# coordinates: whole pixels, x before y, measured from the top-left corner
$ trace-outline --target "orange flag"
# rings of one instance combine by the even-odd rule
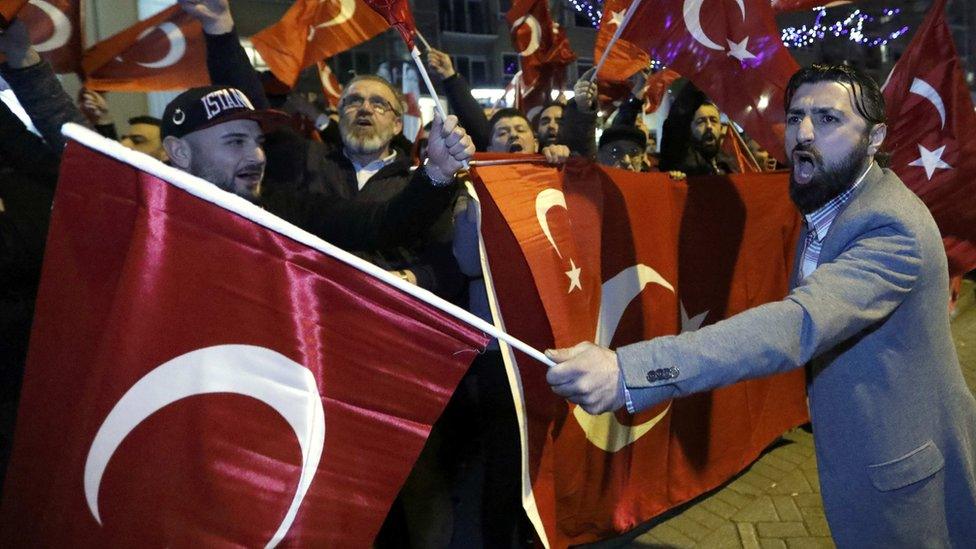
[[[32,44],[45,60],[49,61],[56,72],[60,74],[77,72],[81,70],[82,43],[83,24],[79,0],[0,0],[0,24],[4,27],[16,17],[22,20],[27,26]]]
[[[203,33],[200,23],[185,13],[177,4],[101,42],[86,51],[82,63],[87,76],[86,85],[91,88],[101,90],[152,91],[178,89],[206,85],[210,82],[206,66],[206,52]]]
[[[286,84],[294,85],[301,71],[312,64],[346,50],[367,40],[389,28],[385,20],[360,0],[297,0],[278,22],[254,35],[251,41],[277,78]]]

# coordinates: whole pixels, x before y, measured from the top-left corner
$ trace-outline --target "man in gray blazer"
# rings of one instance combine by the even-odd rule
[[[546,376],[554,391],[595,414],[626,406],[633,412],[667,400],[807,365],[808,393],[825,512],[835,541],[842,547],[976,547],[976,402],[965,384],[950,335],[947,307],[948,289],[946,258],[938,229],[924,204],[890,171],[873,162],[886,133],[883,98],[874,80],[844,66],[815,66],[795,73],[787,90],[787,152],[792,161],[790,196],[806,220],[806,231],[798,243],[792,290],[784,300],[757,307],[697,331],[640,342],[611,351],[588,343],[547,352],[558,363]]]

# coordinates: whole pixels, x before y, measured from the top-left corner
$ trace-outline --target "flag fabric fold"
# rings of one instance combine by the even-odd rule
[[[252,43],[278,79],[292,87],[297,80],[300,72],[311,65],[349,49],[385,31],[390,26],[362,0],[297,0],[278,22],[252,36]]]
[[[882,148],[891,154],[890,166],[899,176],[926,204],[940,228],[948,257],[950,275],[958,276],[976,268],[976,114],[958,54],[945,18],[945,0],[936,0],[906,50],[893,69],[884,88],[889,130]]]
[[[642,2],[620,37],[644,49],[651,57],[690,80],[716,102],[719,108],[782,162],[785,131],[784,94],[788,80],[800,67],[783,45],[769,0],[741,0],[737,2],[709,3],[706,10],[702,0],[663,0],[655,2]]]
[[[484,335],[347,263],[342,253],[327,256],[328,245],[246,202],[140,155],[78,128],[65,153],[54,206],[13,452],[0,513],[0,544],[10,547],[120,546],[369,546],[434,423],[475,354],[487,343]]]
[[[93,46],[86,51],[82,63],[87,77],[86,84],[90,89],[124,91],[145,91],[178,90],[210,84],[210,80],[206,65],[206,44],[201,24],[181,9],[179,5],[175,5],[150,17]]]
[[[510,28],[512,45],[519,55],[521,77],[516,88],[517,92],[516,105],[524,112],[529,113],[540,108],[549,97],[555,87],[561,88],[565,83],[565,67],[576,59],[564,30],[552,20],[547,0],[516,0],[506,14],[506,20]]]
[[[568,347],[585,340],[613,348],[648,338],[688,331],[785,295],[799,219],[788,198],[786,174],[754,174],[676,182],[661,174],[637,174],[573,160],[562,171],[541,165],[519,164],[476,168],[472,171],[482,210],[481,233],[486,254],[486,283],[504,329],[536,348]],[[623,412],[591,416],[553,394],[545,380],[545,369],[519,354],[508,352],[510,377],[517,380],[514,396],[524,431],[524,505],[540,537],[554,548],[586,543],[617,535],[728,480],[754,460],[766,446],[786,430],[806,421],[803,370],[799,370],[669,402],[632,416]]]
[[[624,82],[632,75],[639,71],[648,67],[651,62],[647,52],[627,40],[617,39],[597,77],[599,81],[614,82]],[[597,34],[594,50],[594,61],[602,58],[604,50],[619,26],[623,21],[624,16],[631,4],[631,0],[608,0],[604,5],[604,11]]]

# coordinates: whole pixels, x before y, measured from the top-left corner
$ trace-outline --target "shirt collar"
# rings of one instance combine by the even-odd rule
[[[343,154],[351,161],[357,173],[363,170],[367,170],[375,172],[389,164],[395,159],[398,151],[394,150],[387,156],[376,160],[365,165],[360,164],[351,158],[343,150]]]
[[[807,225],[808,232],[814,232],[818,241],[823,241],[833,221],[839,212],[842,206],[848,202],[856,189],[861,183],[873,165],[872,162],[847,190],[833,198],[821,207],[815,211],[804,215]]]

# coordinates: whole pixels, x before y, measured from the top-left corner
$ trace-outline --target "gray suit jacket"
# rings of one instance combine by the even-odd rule
[[[939,232],[925,205],[891,172],[874,166],[834,221],[823,243],[817,269],[794,287],[784,300],[760,306],[694,332],[659,338],[617,349],[619,363],[637,409],[642,409],[662,401],[808,365],[808,395],[825,510],[834,540],[842,547],[976,547],[976,402],[964,382],[950,334],[947,309],[948,287],[946,259]]]

